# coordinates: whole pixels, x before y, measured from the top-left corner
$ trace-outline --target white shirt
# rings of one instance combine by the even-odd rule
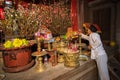
[[[81,37],[89,41],[90,44],[92,48],[91,51],[91,59],[96,59],[97,56],[101,55],[106,54],[101,41],[100,36],[98,33],[91,33],[89,36],[82,34]]]

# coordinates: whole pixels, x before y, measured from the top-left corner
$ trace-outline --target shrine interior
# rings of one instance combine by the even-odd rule
[[[91,59],[91,51],[88,47],[90,43],[86,40],[81,38],[79,33],[83,33],[87,35],[87,31],[86,27],[88,27],[93,24],[99,27],[98,32],[100,35],[103,46],[108,57],[108,64],[107,62],[110,78],[110,80],[120,80],[120,23],[120,0],[0,0],[0,80],[99,80],[99,75],[97,66],[96,61]]]

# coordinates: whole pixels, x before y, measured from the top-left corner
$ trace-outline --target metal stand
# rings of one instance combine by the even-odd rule
[[[47,52],[42,52],[38,55],[35,56],[37,57],[36,60],[37,61],[36,70],[39,72],[43,72],[46,68],[47,67],[43,64],[42,59],[43,61],[42,55],[43,57],[46,53]]]
[[[37,50],[39,50],[35,52],[31,55],[34,56],[36,56],[37,65],[36,66],[36,70],[39,72],[43,72],[46,68],[42,61],[43,60],[42,56],[46,55],[48,53],[45,51],[41,51],[41,43],[40,39],[37,39]]]
[[[81,40],[81,36],[79,34],[79,52],[80,50],[79,54],[79,58],[80,60],[80,56],[82,53],[82,49]],[[81,63],[80,64],[81,66]]]
[[[79,34],[79,46],[80,54],[79,52],[80,56],[82,53],[82,49],[81,40],[81,36]]]

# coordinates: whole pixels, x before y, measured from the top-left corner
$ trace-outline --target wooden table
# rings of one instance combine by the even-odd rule
[[[43,72],[38,72],[34,69],[37,69],[35,68],[37,64],[33,67],[30,69],[23,72],[16,73],[12,73],[11,75],[11,73],[7,73],[3,72],[3,74],[7,75],[6,76],[5,80],[98,80],[97,70],[95,62],[93,60],[89,59],[88,61],[80,61],[80,66],[76,68],[71,68],[65,67],[63,63],[59,63],[55,66],[47,65],[47,69]]]

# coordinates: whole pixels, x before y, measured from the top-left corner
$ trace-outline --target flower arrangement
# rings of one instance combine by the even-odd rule
[[[3,44],[4,46],[4,48],[15,48],[25,46],[26,46],[30,43],[25,39],[22,39],[16,38],[12,40],[10,40],[12,41],[8,40]]]
[[[54,34],[61,34],[59,35],[64,34],[67,32],[67,28],[71,26],[70,10],[70,6],[69,5],[65,5],[64,1],[60,1],[60,2],[57,3],[57,2],[51,5],[50,6],[50,13],[51,15],[50,16],[52,21],[51,22],[50,26],[48,27],[52,32]]]
[[[9,8],[5,8],[5,20],[1,20],[0,22],[0,26],[3,27],[4,31],[7,36],[13,36],[18,37],[18,36],[22,37],[33,36],[35,32],[39,29],[42,24],[43,26],[43,21],[47,26],[47,23],[45,23],[46,18],[48,14],[44,11],[47,11],[47,9],[44,10],[42,9],[43,5],[42,6],[33,4],[30,6],[30,4],[26,4],[29,6],[27,8],[23,8],[25,7],[23,6],[20,4],[19,3],[18,8],[17,10],[11,8],[7,9]],[[31,9],[28,8],[32,7],[31,8]]]
[[[18,4],[18,8],[17,9],[9,8],[4,8],[5,14],[5,18],[4,20],[0,20],[0,28],[1,26],[4,32],[6,37],[11,37],[9,38],[13,37],[15,38],[16,37],[25,37],[34,36],[34,33],[38,31],[41,27],[41,26],[45,26],[54,34],[62,34],[66,33],[67,29],[67,28],[71,26],[70,13],[70,8],[64,4],[64,1],[60,1],[58,2],[47,4],[36,4],[24,3],[22,2]]]

